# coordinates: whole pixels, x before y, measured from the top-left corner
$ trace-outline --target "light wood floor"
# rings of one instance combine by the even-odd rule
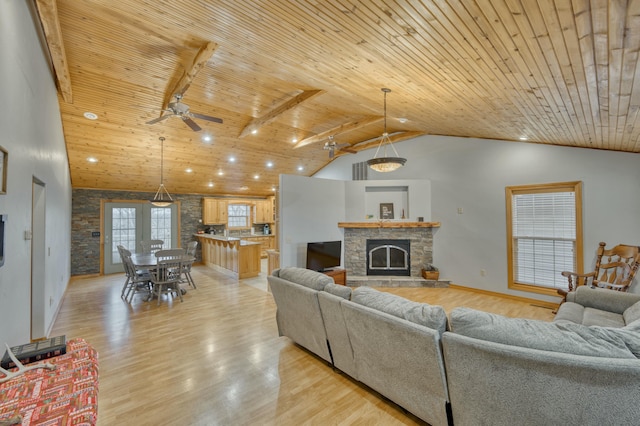
[[[287,338],[278,336],[275,319],[275,306],[264,276],[239,282],[204,266],[195,266],[192,274],[198,286],[197,290],[189,289],[182,302],[146,303],[139,294],[130,305],[119,298],[124,276],[120,274],[71,281],[51,335],[66,335],[67,339],[83,337],[98,350],[100,366],[99,425],[344,425],[410,425],[423,423],[372,391],[331,368],[327,363],[295,345]],[[467,306],[506,315],[551,320],[551,310],[516,301],[455,289],[402,289],[384,289],[414,300],[443,305],[448,312],[455,306]]]

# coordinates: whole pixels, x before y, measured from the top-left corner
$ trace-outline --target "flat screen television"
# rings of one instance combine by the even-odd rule
[[[311,242],[307,243],[307,249],[306,268],[317,271],[323,271],[340,266],[341,264],[341,241],[330,241],[326,242]]]

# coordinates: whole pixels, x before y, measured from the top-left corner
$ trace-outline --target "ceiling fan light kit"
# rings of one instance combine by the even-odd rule
[[[387,93],[391,92],[391,90],[387,88],[382,88],[381,90],[384,94],[384,131],[380,140],[380,142],[373,158],[367,161],[367,165],[373,170],[384,173],[394,171],[403,166],[407,160],[399,156],[389,137],[387,130],[387,106],[386,101]],[[396,156],[387,156],[387,147],[390,146]],[[380,150],[384,145],[383,156],[378,157]]]
[[[163,180],[163,145],[165,138],[163,137],[158,138],[161,142],[161,175],[160,184],[158,189],[154,197],[150,202],[153,205],[157,207],[167,207],[169,206],[174,202],[168,191],[164,185]]]

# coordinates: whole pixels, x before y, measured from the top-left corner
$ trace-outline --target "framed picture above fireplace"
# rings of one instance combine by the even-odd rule
[[[380,203],[380,219],[394,219],[394,207],[393,203]]]

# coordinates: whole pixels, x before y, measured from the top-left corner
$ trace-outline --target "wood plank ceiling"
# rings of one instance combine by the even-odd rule
[[[61,111],[74,188],[95,188],[154,192],[160,181],[160,136],[165,137],[164,182],[170,193],[240,194],[262,196],[271,194],[280,173],[309,175],[331,161],[323,147],[330,137],[357,150],[374,147],[383,131],[383,87],[388,87],[388,132],[399,140],[426,134],[510,140],[640,153],[638,111],[640,104],[640,85],[636,85],[640,39],[640,0],[400,0],[250,1],[160,0],[37,0],[59,86]],[[159,117],[175,92],[182,92],[192,112],[222,118],[223,124],[192,118],[203,129],[197,133],[175,116],[151,125],[145,123]],[[83,118],[85,111],[98,115],[97,121]]]

